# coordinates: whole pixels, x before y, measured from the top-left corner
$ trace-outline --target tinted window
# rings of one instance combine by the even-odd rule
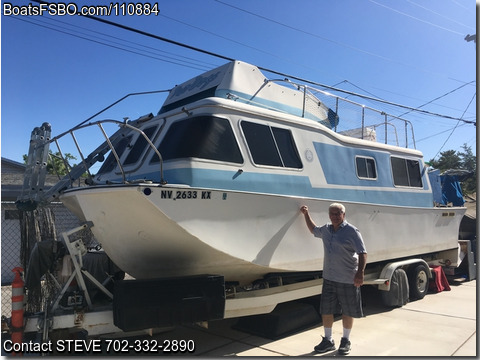
[[[419,161],[393,157],[391,159],[392,169],[394,180],[394,184],[400,186],[422,187],[422,182],[421,177],[420,166]]]
[[[255,164],[260,165],[265,165],[283,167],[302,168],[302,164],[295,146],[291,132],[286,129],[277,128],[245,121],[242,121],[241,125],[251,154]]]
[[[194,157],[236,163],[243,163],[243,158],[239,149],[230,124],[228,120],[220,118],[208,116],[200,116],[191,118],[173,123],[169,128],[162,141],[159,150],[163,160],[168,160]],[[158,156],[154,155],[151,162],[159,162]]]
[[[285,129],[276,128],[272,127],[273,132],[278,148],[280,152],[281,158],[285,167],[298,168],[302,168],[302,164],[301,162],[294,144],[291,132],[289,130]]]
[[[376,164],[374,158],[356,157],[356,164],[357,176],[360,178],[377,179]]]
[[[270,127],[254,123],[242,121],[241,125],[253,159],[254,163],[262,165],[283,166],[271,132]]]
[[[422,184],[421,174],[420,169],[420,165],[418,161],[412,160],[406,160],[407,168],[407,169],[409,176],[410,186],[415,187],[423,187]]]
[[[139,134],[135,143],[131,148],[129,153],[123,164],[124,165],[128,165],[136,163],[145,149],[148,144],[147,140],[145,138],[142,134]],[[156,126],[152,126],[144,130],[143,130],[145,134],[151,141],[156,129]]]
[[[117,164],[116,160],[112,152],[110,150],[110,153],[106,160],[102,166],[99,170],[99,174],[113,171]],[[114,146],[115,151],[117,154],[120,159],[125,150],[128,144],[130,143],[132,136],[127,136],[129,137],[124,137],[119,140]]]

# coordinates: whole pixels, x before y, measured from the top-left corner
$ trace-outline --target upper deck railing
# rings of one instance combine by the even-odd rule
[[[287,79],[280,79],[276,80],[268,80],[268,82],[280,82],[294,87],[303,93],[304,101],[303,117],[309,106],[319,106],[314,102],[320,102],[331,110],[337,117],[337,121],[329,120],[332,124],[332,130],[345,135],[354,137],[407,148],[416,148],[413,125],[410,121],[402,118],[336,95],[330,93],[326,91],[308,85],[295,83]],[[399,138],[399,132],[401,132],[401,136]]]

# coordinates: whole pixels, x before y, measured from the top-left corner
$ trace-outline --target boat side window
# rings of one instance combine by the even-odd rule
[[[117,163],[115,157],[111,151],[110,151],[109,155],[106,160],[101,167],[98,172],[98,174],[102,174],[110,172],[116,167]],[[120,159],[125,150],[130,142],[132,138],[132,135],[130,135],[120,139],[114,146],[115,151]]]
[[[356,156],[355,160],[356,162],[356,166],[357,176],[362,179],[368,179],[372,180],[377,178],[376,164],[374,158]]]
[[[167,131],[158,149],[164,161],[169,160],[193,157],[241,164],[243,159],[231,126],[229,120],[211,116],[198,116],[175,122],[171,125]],[[151,163],[159,162],[159,157],[155,154],[152,158]]]
[[[134,145],[130,147],[130,150],[123,164],[124,166],[134,164],[137,162],[141,155],[144,151],[148,144],[147,140],[145,138],[142,134],[139,133]],[[152,126],[147,128],[143,131],[147,137],[151,140],[158,126]]]
[[[398,186],[423,187],[422,182],[421,176],[420,165],[419,161],[402,158],[395,157],[391,157],[391,162],[394,181],[394,184]]]
[[[292,135],[290,131],[286,129],[271,127],[283,162],[285,167],[296,168],[302,168],[302,164],[298,155],[293,139]]]
[[[278,128],[246,121],[242,121],[241,126],[253,159],[254,163],[258,165],[264,165],[281,167],[302,168],[302,164],[300,159],[290,130]]]
[[[420,168],[420,164],[419,161],[413,160],[406,160],[408,172],[409,174],[410,186],[417,187],[423,187]]]

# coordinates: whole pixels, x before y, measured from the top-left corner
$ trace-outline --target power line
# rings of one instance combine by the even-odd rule
[[[222,55],[215,53],[202,49],[186,44],[157,35],[117,23],[104,19],[89,15],[81,15],[87,18],[123,29],[129,31],[148,37],[163,41],[168,43],[182,47],[202,53],[208,55],[220,58],[224,60],[230,61],[234,61],[235,59]],[[37,0],[32,0],[38,2],[43,3],[43,1]]]
[[[414,2],[410,0],[405,0],[408,2],[414,5],[432,13],[436,15],[446,19],[464,27],[475,30],[475,28],[472,28],[472,27],[457,21],[439,13],[425,7]]]
[[[448,95],[466,86],[475,82],[475,80],[468,83],[466,83],[457,88],[454,89],[444,94],[421,105],[417,107],[417,109],[425,106]],[[411,112],[412,111],[408,111],[404,113],[400,115],[398,116],[401,117]],[[467,108],[462,115],[461,119],[462,118],[463,118],[468,107]]]
[[[404,94],[400,94],[389,89],[379,88],[375,86],[372,88],[393,94],[397,96],[399,96],[417,101],[418,100],[426,101],[423,99],[419,99],[415,97],[409,96]],[[442,104],[434,104],[437,106],[451,110],[457,111],[461,111],[461,110]],[[472,115],[473,118],[476,118],[476,115]],[[468,83],[463,82],[466,84]],[[471,85],[474,86],[476,85]]]
[[[390,7],[383,4],[381,4],[373,0],[369,0],[370,2],[388,9],[395,12],[413,19],[427,24],[458,35],[463,35],[461,36],[465,35],[461,33],[444,27],[430,22],[416,17],[400,11]]]
[[[255,47],[251,46],[230,38],[226,37],[204,29],[193,25],[165,15],[161,14],[159,15],[170,20],[195,29],[231,42],[251,49],[268,55],[278,59],[280,59],[293,64],[304,67],[311,70],[317,70],[317,69],[287,58],[282,58],[277,55]]]
[[[347,80],[344,81],[347,83],[348,83],[362,91],[369,94],[370,95],[383,100],[383,99],[376,95],[362,88],[351,82]]]
[[[264,50],[260,49],[254,47],[243,43],[212,32],[206,30],[188,23],[181,21],[165,15],[161,14],[160,15],[160,16],[179,23],[186,26],[196,29],[209,34],[220,38],[237,44],[251,49],[274,57],[279,58],[277,55],[268,52]]]
[[[395,106],[409,110],[443,118],[461,121],[474,124],[475,122],[463,119],[431,112],[414,108],[407,106],[368,96],[336,88],[306,79],[280,72],[270,69],[258,66],[259,69],[265,71],[309,84],[318,86],[335,91],[382,103]],[[235,59],[209,51],[194,47],[190,45],[179,42],[169,39],[150,33],[124,25],[120,24],[104,19],[89,15],[83,15],[87,18],[130,31],[152,38],[170,43],[192,50],[205,54],[217,57],[229,61],[235,61]]]
[[[435,159],[441,151],[448,141],[453,134],[453,133],[458,126],[460,122],[460,119],[452,130],[448,137],[447,138],[436,154],[433,159]],[[462,117],[470,106],[476,96],[476,92],[472,97],[469,103],[465,109],[464,114],[463,112]]]
[[[46,19],[67,25],[71,27],[77,28],[107,37],[122,41],[128,43],[133,44],[162,53],[168,54],[194,62],[195,64],[202,63],[206,65],[210,66],[210,68],[216,67],[217,65],[196,59],[181,55],[176,54],[156,48],[141,44],[126,40],[122,38],[111,35],[106,34],[101,32],[89,29],[76,25],[61,21],[57,19],[51,18],[46,18]]]
[[[143,50],[122,44],[114,42],[107,43],[104,39],[97,38],[97,40],[87,37],[92,35],[89,35],[80,33],[81,35],[70,32],[73,30],[62,28],[63,27],[57,28],[52,27],[49,25],[43,25],[41,21],[37,19],[33,21],[24,17],[11,17],[12,19],[23,21],[31,24],[74,37],[109,47],[127,52],[149,58],[190,68],[203,71],[210,70],[211,68],[200,67],[200,66],[191,62],[179,59],[177,59],[164,55],[167,59],[158,57],[158,56],[149,55]],[[131,49],[126,48],[120,46],[126,46]],[[105,33],[101,35],[108,36]],[[154,54],[151,51],[150,54]],[[144,45],[139,45],[144,47]],[[111,36],[109,37],[116,38]],[[123,40],[127,42],[129,41]]]
[[[456,126],[452,128],[449,128],[440,132],[433,134],[430,135],[426,137],[416,140],[416,143],[419,143],[423,141],[427,140],[445,133],[450,132],[455,129],[455,127],[460,127],[465,125],[467,124],[459,124],[461,125]]]
[[[476,122],[450,116],[435,113],[407,106],[376,98],[336,88],[316,82],[270,69],[258,66],[259,69],[265,71],[278,75],[299,81],[304,83],[322,87],[331,90],[373,101],[402,108],[413,111],[429,115],[454,120],[465,122],[465,123],[476,124]],[[136,33],[141,35],[172,44],[218,58],[229,61],[235,61],[235,59],[216,53],[202,49],[183,43],[160,36],[111,21],[90,15],[81,15],[81,16],[109,25],[120,28],[124,30]],[[41,0],[33,0],[34,2],[49,4]]]
[[[54,31],[68,35],[84,40],[88,41],[102,45],[134,54],[153,59],[161,61],[191,68],[198,70],[204,71],[207,69],[188,65],[182,64],[177,61],[172,61],[146,54],[145,51],[138,49],[130,47],[132,50],[125,48],[120,46],[112,45],[112,43],[108,43],[83,36],[66,31],[51,27],[47,25],[43,25],[23,18],[18,17],[14,17],[14,19],[22,21],[41,27]],[[114,44],[120,44],[112,42]]]
[[[220,0],[214,0],[221,4],[256,17],[269,22],[279,25],[288,29],[296,31],[337,45],[343,47],[365,54],[378,58],[385,61],[411,68],[430,74],[437,75],[437,74],[432,72],[432,71],[420,68],[412,64],[408,64],[395,59],[384,56],[361,49],[348,44],[342,43],[338,41],[327,38],[314,33],[309,32],[304,30],[261,15],[255,13],[239,7],[234,5],[232,5]],[[460,80],[451,78],[446,74],[441,74],[448,78],[456,81],[463,82]]]
[[[468,11],[472,11],[470,10],[472,9],[468,8],[462,4],[454,0],[451,1],[456,4],[458,6]]]
[[[400,64],[407,66],[412,66],[410,65],[402,63],[390,58],[377,54],[346,44],[315,34],[281,22],[275,20],[255,13],[233,5],[227,3],[220,0],[214,0],[219,3],[237,10],[251,15],[257,17],[261,19],[281,26],[307,35],[333,43],[333,44],[348,48],[355,51],[379,58],[383,60]]]

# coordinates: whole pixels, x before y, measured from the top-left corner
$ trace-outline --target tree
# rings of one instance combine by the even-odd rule
[[[472,152],[471,147],[467,146],[467,144],[463,144],[462,148],[463,148],[464,152],[460,152],[458,153],[462,160],[462,167],[467,170],[476,172],[476,157]]]
[[[433,168],[441,170],[442,172],[451,169],[460,169],[462,161],[459,155],[453,150],[448,150],[440,153],[440,157],[437,161],[433,159],[428,162]]]
[[[453,150],[448,150],[440,153],[440,157],[437,161],[433,159],[428,162],[433,168],[438,169],[443,172],[448,170],[455,169],[465,170],[471,172],[473,175],[461,183],[462,190],[464,195],[470,194],[476,192],[476,158],[471,149],[466,143],[462,145],[463,152],[457,152]]]
[[[470,147],[464,144],[462,148],[463,148],[464,152],[459,152],[459,156],[461,157],[462,161],[462,168],[469,171],[473,172],[473,176],[469,178],[462,183],[462,189],[466,195],[468,194],[476,192],[476,157],[473,153]]]
[[[57,174],[62,176],[67,174],[68,170],[64,162],[61,157],[60,152],[53,153],[52,150],[49,150],[49,155],[47,163],[47,174]],[[69,153],[64,153],[64,157],[71,167],[76,165],[69,162],[72,160],[76,160],[76,157]],[[28,156],[24,154],[23,157],[24,163],[26,164],[28,160]]]

